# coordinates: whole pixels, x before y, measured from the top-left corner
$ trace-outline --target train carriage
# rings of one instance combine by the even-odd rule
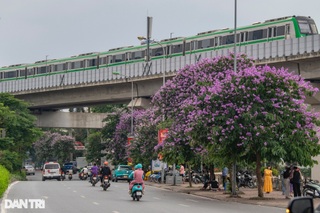
[[[81,54],[67,58],[38,61],[32,64],[18,64],[0,68],[0,81],[6,81],[20,79],[34,78],[43,76],[90,70],[94,71],[98,69],[126,64],[130,64],[139,62],[143,62],[146,56],[146,42],[138,46],[128,46],[111,49],[105,52],[94,52]],[[312,18],[304,16],[289,16],[285,17],[272,19],[246,26],[237,28],[236,43],[237,46],[244,46],[257,43],[263,43],[278,40],[303,37],[311,35],[319,34],[316,25]],[[225,28],[227,29],[215,30],[199,33],[196,35],[188,37],[180,37],[161,40],[160,42],[154,42],[150,41],[150,52],[151,60],[154,61],[165,57],[170,58],[204,52],[214,50],[229,48],[234,45],[234,29]]]

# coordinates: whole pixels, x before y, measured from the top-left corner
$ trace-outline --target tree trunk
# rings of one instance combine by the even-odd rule
[[[214,165],[211,165],[209,170],[210,174],[210,182],[214,180],[215,180],[214,167]]]
[[[258,197],[264,197],[262,186],[263,186],[262,180],[261,169],[261,157],[259,153],[257,153],[256,156],[256,169],[257,183],[258,193]]]
[[[236,187],[236,163],[234,160],[232,167],[232,169],[230,173],[232,178],[231,179],[231,196],[237,196]]]
[[[192,177],[191,170],[192,172],[191,166],[192,165],[188,164],[189,169],[188,173],[189,179],[189,186],[192,187]]]

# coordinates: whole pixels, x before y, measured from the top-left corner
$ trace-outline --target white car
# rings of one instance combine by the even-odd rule
[[[42,181],[45,181],[47,179],[57,179],[59,182],[61,179],[61,172],[60,168],[61,168],[59,163],[55,162],[48,162],[43,165],[42,176]]]
[[[31,165],[25,165],[24,169],[25,168],[26,175],[32,175],[30,174],[35,175],[35,168]]]

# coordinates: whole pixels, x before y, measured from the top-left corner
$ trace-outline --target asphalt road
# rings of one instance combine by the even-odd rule
[[[1,206],[2,213],[18,213],[43,212],[47,213],[66,212],[70,213],[89,212],[120,213],[139,213],[143,212],[158,213],[196,213],[208,212],[213,213],[282,213],[286,210],[280,208],[251,205],[228,202],[224,202],[161,189],[149,186],[145,189],[145,194],[140,201],[133,201],[128,192],[128,183],[124,181],[123,182],[111,183],[111,186],[106,192],[99,186],[92,187],[89,182],[80,180],[74,175],[71,181],[67,180],[63,181],[51,180],[41,181],[41,173],[37,172],[35,176],[28,176],[29,181],[24,181],[13,184],[10,188],[7,195],[3,198]],[[4,201],[13,202],[16,199],[43,199],[45,203],[44,209],[32,209],[30,202],[28,208],[20,209],[4,208]]]

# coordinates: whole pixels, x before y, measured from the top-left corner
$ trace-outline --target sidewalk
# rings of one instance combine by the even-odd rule
[[[247,204],[250,204],[266,206],[270,206],[282,208],[286,208],[290,200],[285,198],[281,191],[274,191],[269,194],[264,193],[264,198],[259,198],[257,188],[249,189],[251,188],[243,188],[242,186],[238,192],[239,198],[230,197],[230,194],[228,194],[223,191],[219,191],[205,190],[207,191],[200,190],[203,184],[193,184],[191,189],[189,186],[189,183],[173,186],[174,185],[162,184],[155,183],[153,182],[145,181],[146,186],[152,186],[169,190],[177,192],[191,194],[218,200],[222,200],[228,202],[235,202]],[[314,199],[314,206],[317,207],[320,203],[320,199]]]

